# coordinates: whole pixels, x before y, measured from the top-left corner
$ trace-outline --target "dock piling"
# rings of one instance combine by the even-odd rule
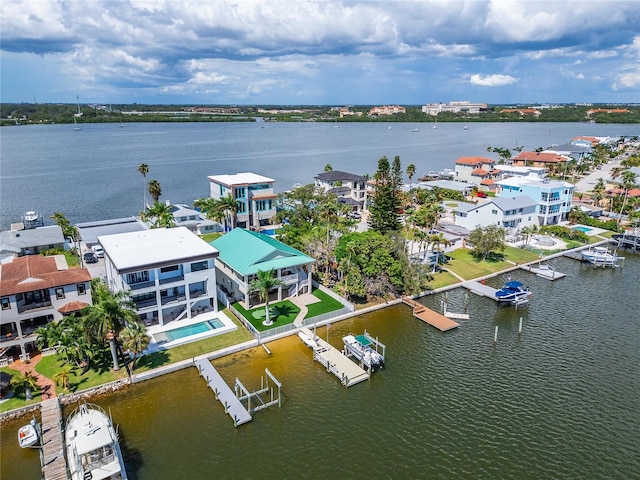
[[[494,345],[498,344],[497,343],[498,330],[498,326],[496,324],[495,328],[494,339]]]
[[[520,317],[519,322],[519,327],[518,332],[519,336],[521,335],[522,331],[523,317]]]

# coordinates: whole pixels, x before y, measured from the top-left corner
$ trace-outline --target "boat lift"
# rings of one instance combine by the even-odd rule
[[[261,376],[261,385],[259,390],[251,392],[246,388],[238,378],[236,378],[234,388],[237,399],[242,402],[246,400],[247,404],[246,410],[251,413],[264,409],[276,404],[281,408],[281,389],[282,385],[272,373],[265,367],[265,376]],[[277,388],[277,399],[274,395],[274,387],[270,385],[269,378]],[[266,393],[270,394],[270,400],[264,401],[261,396]],[[252,397],[256,399],[256,405],[252,410],[251,403]]]

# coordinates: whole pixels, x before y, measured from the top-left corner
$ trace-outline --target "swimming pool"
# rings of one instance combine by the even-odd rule
[[[218,319],[214,319],[203,322],[181,327],[163,332],[160,334],[155,334],[156,339],[166,342],[180,339],[224,327],[224,324]],[[162,336],[167,338],[157,338]]]
[[[575,226],[571,229],[582,231],[581,232],[587,233],[592,231],[593,229],[588,227],[582,226]]]

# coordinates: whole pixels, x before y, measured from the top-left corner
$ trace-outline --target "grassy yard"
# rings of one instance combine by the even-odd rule
[[[460,282],[460,280],[450,273],[446,271],[440,271],[440,272],[433,274],[433,280],[430,284],[431,288],[435,290],[436,289],[448,286],[453,285]]]
[[[209,243],[215,240],[221,236],[222,236],[222,233],[211,233],[207,234],[201,235],[201,237],[205,242]]]
[[[318,289],[316,289],[311,293],[316,297],[322,301],[307,306],[308,312],[305,318],[309,318],[323,314],[333,311],[338,310],[343,307],[343,304],[328,294]]]
[[[159,367],[215,351],[251,340],[253,337],[235,317],[228,309],[223,311],[234,323],[239,329],[224,334],[211,337],[181,345],[162,351],[146,355],[138,359],[135,372],[147,371]]]
[[[527,249],[512,247],[507,246],[504,251],[504,256],[506,260],[519,264],[528,263],[539,259],[539,252]]]
[[[491,260],[478,260],[471,254],[471,250],[464,248],[456,250],[450,254],[450,259],[446,266],[450,270],[465,279],[468,280],[479,277],[489,275],[508,268],[513,267],[513,265],[504,260],[493,261]],[[534,254],[534,261],[538,256]]]
[[[277,314],[269,317],[274,323],[268,327],[262,324],[265,318],[265,306],[260,306],[247,311],[238,301],[233,305],[236,310],[260,332],[292,323],[301,310],[289,300],[286,300],[281,302],[269,303],[270,310],[277,310]]]
[[[24,391],[15,392],[13,398],[3,401],[0,405],[0,412],[3,412],[33,404],[39,403],[41,400],[42,393],[39,389],[32,392],[33,396],[32,400],[26,402]],[[0,372],[13,376],[14,375],[20,375],[19,371],[6,367],[1,367]]]
[[[89,369],[84,372],[78,368],[74,369],[70,376],[70,391],[75,391],[82,390],[125,378],[127,377],[126,369],[121,364],[121,368],[118,372],[112,370],[111,356],[109,350],[103,351],[93,359]],[[65,361],[61,359],[58,355],[50,355],[42,358],[35,368],[37,372],[51,379],[66,365]],[[56,386],[56,394],[69,393],[69,390],[64,390],[60,386]]]

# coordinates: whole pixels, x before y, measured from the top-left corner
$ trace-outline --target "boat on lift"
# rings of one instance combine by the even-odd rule
[[[31,229],[44,226],[44,220],[36,210],[32,210],[24,213],[23,218],[23,225],[25,229]]]
[[[345,353],[349,356],[355,357],[365,369],[374,372],[384,366],[384,354],[379,352],[375,349],[371,347],[376,341],[367,335],[360,335],[356,336],[349,334],[342,338],[344,345]],[[381,345],[378,341],[377,345]]]
[[[19,428],[18,433],[18,438],[19,444],[21,448],[26,448],[34,446],[39,443],[38,426],[34,418],[30,423]]]
[[[619,258],[615,252],[612,253],[608,247],[604,246],[595,246],[581,252],[582,260],[590,263],[594,265],[603,266],[613,266],[617,265]]]
[[[515,305],[519,305],[527,303],[532,294],[528,287],[525,287],[520,281],[510,280],[505,283],[503,287],[495,292],[495,296],[499,303],[504,305],[508,304]]]

